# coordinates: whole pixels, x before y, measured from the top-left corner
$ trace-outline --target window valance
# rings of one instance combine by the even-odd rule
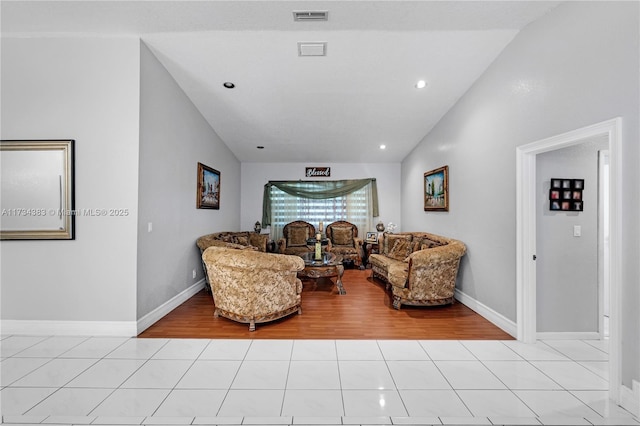
[[[302,198],[321,199],[335,198],[347,195],[364,187],[371,184],[372,200],[372,209],[374,218],[378,216],[378,203],[376,178],[369,178],[367,179],[324,181],[270,181],[264,185],[263,204],[262,226],[267,226],[271,225],[271,187],[275,187],[288,194]]]

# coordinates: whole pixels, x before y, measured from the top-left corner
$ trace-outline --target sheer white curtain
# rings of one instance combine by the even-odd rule
[[[364,238],[367,231],[371,231],[373,227],[372,196],[372,185],[368,184],[359,190],[342,197],[326,199],[314,199],[302,198],[290,195],[273,186],[271,188],[271,220],[270,237],[275,241],[282,237],[282,229],[287,223],[299,220],[303,220],[313,224],[318,231],[319,222],[323,222],[324,227],[333,222],[341,220],[350,222],[357,226],[359,238]]]

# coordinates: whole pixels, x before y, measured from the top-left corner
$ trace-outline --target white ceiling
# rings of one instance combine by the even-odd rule
[[[400,162],[469,88],[521,29],[557,5],[559,1],[372,1],[368,0],[332,1],[211,1],[56,1],[21,1],[3,0],[1,6],[2,35],[81,35],[104,34],[138,35],[149,46],[241,162]],[[327,55],[323,57],[298,57],[297,44],[304,41],[327,42]],[[293,22],[293,10],[328,10],[330,19],[325,22]],[[419,78],[427,81],[427,88],[417,90],[414,86]],[[221,84],[226,81],[236,83],[236,89],[225,89]],[[383,152],[379,148],[380,143],[388,147]]]

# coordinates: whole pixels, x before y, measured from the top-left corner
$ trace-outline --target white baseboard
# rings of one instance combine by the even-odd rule
[[[638,417],[640,416],[640,382],[633,380],[632,383],[632,390],[623,385],[620,386],[620,390],[619,394],[620,398],[620,405],[635,416]]]
[[[599,340],[602,338],[598,332],[537,332],[535,337],[539,340]]]
[[[148,328],[156,322],[204,288],[205,283],[205,279],[203,278],[191,286],[175,296],[149,313],[145,315],[137,321],[137,334],[139,334]]]
[[[74,321],[40,320],[0,320],[0,334],[5,335],[79,336],[115,336],[134,337],[170,312],[172,310],[204,288],[205,280],[202,279],[137,321]]]
[[[2,335],[11,335],[82,336],[119,336],[132,337],[136,336],[136,321],[64,321],[32,320],[2,320],[0,327]]]
[[[513,337],[517,337],[517,326],[515,322],[510,320],[501,314],[457,289],[455,291],[455,298],[462,303]]]

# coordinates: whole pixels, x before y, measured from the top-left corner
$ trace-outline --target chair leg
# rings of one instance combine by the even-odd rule
[[[396,310],[400,310],[401,306],[401,301],[399,297],[395,296],[394,297],[393,306]]]

